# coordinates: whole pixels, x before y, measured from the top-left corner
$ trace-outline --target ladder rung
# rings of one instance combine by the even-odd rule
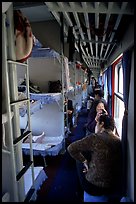
[[[23,168],[18,174],[16,177],[17,182],[23,175],[24,175],[31,165],[32,165],[33,161],[29,161],[31,162],[27,162],[29,163],[24,167]]]
[[[26,131],[25,133],[18,137],[13,141],[14,146],[15,145],[21,141],[21,140],[26,138],[31,132],[32,131]]]
[[[2,153],[10,154],[10,151],[6,150],[2,148]]]
[[[19,104],[23,102],[27,102],[31,99],[22,99],[24,100],[20,100],[14,101],[9,104],[14,105],[15,105]]]
[[[35,191],[34,187],[33,189],[32,187],[28,192],[26,197],[24,201],[25,202],[29,202],[31,198]]]
[[[7,62],[11,64],[22,65],[26,67],[28,66],[28,64],[22,63],[15,61],[11,60],[7,60]]]

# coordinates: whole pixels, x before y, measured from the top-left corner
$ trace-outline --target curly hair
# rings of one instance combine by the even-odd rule
[[[113,131],[115,127],[115,122],[113,117],[106,114],[102,114],[99,118],[98,120],[100,124],[103,122],[104,122],[104,128],[107,129],[111,129]]]
[[[102,89],[95,89],[94,91],[94,95],[99,95],[99,97],[104,97],[104,93]]]

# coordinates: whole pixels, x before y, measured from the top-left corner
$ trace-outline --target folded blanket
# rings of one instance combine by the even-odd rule
[[[42,143],[42,140],[45,136],[44,131],[41,135],[37,136],[33,136],[32,138],[33,142],[40,143]]]
[[[32,136],[32,142],[35,143],[42,143],[42,141],[45,137],[44,131],[41,135],[36,136]],[[29,143],[30,141],[30,137],[29,137],[23,142],[25,143]]]

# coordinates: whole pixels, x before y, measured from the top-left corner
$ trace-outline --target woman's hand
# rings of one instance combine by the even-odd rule
[[[88,171],[88,161],[86,159],[83,163],[84,166],[83,173],[87,173]]]
[[[98,121],[98,120],[100,116],[100,115],[104,114],[108,115],[108,111],[107,113],[106,109],[100,109],[97,113],[95,119],[97,123]]]
[[[96,115],[95,120],[97,123],[100,116],[101,115],[103,114],[100,112],[99,111]]]
[[[108,115],[108,113],[106,109],[102,109],[102,114],[104,114]]]

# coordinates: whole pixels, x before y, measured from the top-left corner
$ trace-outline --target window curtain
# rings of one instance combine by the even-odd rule
[[[112,66],[109,66],[107,70],[107,92],[108,94],[107,99],[107,105],[109,114],[112,115]]]
[[[107,87],[107,69],[104,73],[104,98],[107,102],[107,94],[108,96]]]
[[[99,86],[100,84],[102,87],[102,76],[99,76],[98,79]]]
[[[122,123],[122,142],[123,160],[123,194],[126,194],[127,180],[127,139],[128,121],[128,109],[129,91],[130,82],[131,68],[131,58],[132,52],[133,51],[129,50],[125,52],[124,51],[122,60],[123,74],[123,79],[124,83],[123,88],[123,96],[125,109],[123,118]]]

